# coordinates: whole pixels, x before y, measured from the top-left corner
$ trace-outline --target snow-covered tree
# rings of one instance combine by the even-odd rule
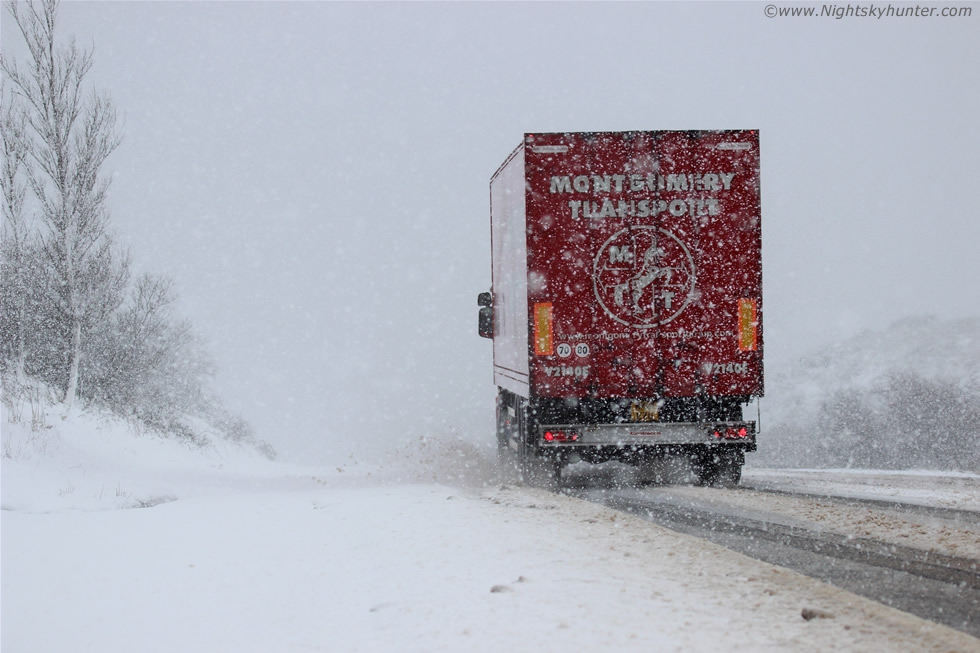
[[[84,395],[111,406],[119,412],[133,415],[162,426],[173,416],[202,408],[202,389],[212,372],[212,364],[193,339],[190,323],[174,318],[173,307],[176,297],[171,280],[161,276],[145,274],[137,278],[127,301],[115,314],[110,325],[90,340],[82,375],[86,386]]]
[[[207,385],[214,372],[212,361],[193,334],[189,323],[172,315],[176,294],[168,278],[142,274],[130,288],[130,258],[116,249],[109,227],[107,159],[120,144],[113,105],[108,95],[86,91],[85,80],[92,66],[92,51],[57,43],[55,36],[59,3],[55,0],[8,3],[8,10],[26,44],[28,54],[23,64],[0,55],[0,154],[0,200],[3,217],[3,240],[0,249],[0,372],[16,377],[19,392],[29,377],[60,390],[63,403],[70,407],[77,397],[107,407],[154,430],[201,443],[209,441],[208,431],[227,439],[257,447],[271,458],[275,451],[255,438],[247,423],[224,410]]]
[[[73,41],[65,45],[57,44],[55,32],[59,2],[52,0],[35,3],[10,2],[9,11],[28,47],[26,66],[3,57],[2,70],[10,84],[12,97],[25,111],[24,154],[26,176],[38,204],[43,271],[47,277],[45,285],[56,323],[47,325],[63,337],[62,348],[64,404],[71,405],[77,394],[82,343],[87,331],[105,323],[111,313],[120,305],[128,278],[128,259],[117,254],[108,226],[107,193],[110,179],[102,172],[107,159],[121,141],[116,132],[116,112],[108,95],[95,93],[86,96],[85,79],[92,66],[92,50],[79,50]]]
[[[0,79],[0,153],[3,157],[0,163],[0,192],[2,196],[2,239],[0,245],[0,338],[4,351],[4,359],[12,362],[17,383],[24,384],[26,367],[30,287],[30,266],[35,243],[24,213],[27,184],[24,171],[26,116],[8,94]]]

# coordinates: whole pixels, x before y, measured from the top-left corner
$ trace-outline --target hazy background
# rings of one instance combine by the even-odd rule
[[[117,236],[132,252],[137,269],[169,274],[177,281],[183,314],[192,319],[219,363],[218,384],[228,401],[289,459],[325,460],[347,453],[353,443],[388,446],[396,440],[455,433],[490,441],[494,399],[489,342],[476,337],[476,293],[490,286],[488,178],[528,131],[749,128],[762,130],[766,369],[778,372],[802,355],[908,315],[931,314],[949,318],[980,314],[980,228],[975,187],[980,179],[980,12],[969,18],[766,18],[765,3],[585,3],[67,2],[62,6],[60,32],[96,49],[91,82],[110,92],[123,118],[124,143],[108,164],[115,174],[110,199]],[[4,53],[20,53],[22,46],[5,9],[0,27]]]

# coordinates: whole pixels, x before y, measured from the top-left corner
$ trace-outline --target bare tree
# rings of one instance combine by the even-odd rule
[[[4,371],[12,367],[21,381],[28,377],[62,388],[64,405],[70,406],[78,396],[108,407],[151,428],[203,444],[209,437],[194,424],[201,418],[230,440],[257,447],[272,458],[274,450],[257,440],[247,423],[225,411],[206,385],[214,373],[213,363],[187,321],[176,319],[172,311],[176,296],[169,278],[141,275],[129,292],[129,257],[116,251],[110,232],[107,199],[109,180],[102,172],[108,158],[121,142],[116,132],[116,114],[108,95],[86,94],[84,82],[92,67],[92,51],[56,43],[58,0],[7,2],[9,12],[26,44],[28,54],[22,66],[0,54],[0,148],[4,157],[0,170],[0,201],[3,213],[2,278],[0,285],[0,352]]]
[[[3,221],[0,257],[0,299],[3,308],[0,314],[0,327],[5,357],[13,360],[14,373],[18,384],[24,384],[27,352],[29,269],[31,258],[32,235],[24,217],[24,209],[27,185],[24,175],[26,116],[8,93],[5,85],[0,79],[0,146],[3,158],[0,164],[0,187]]]
[[[115,313],[110,328],[102,330],[92,341],[93,351],[86,363],[86,374],[81,375],[89,380],[91,387],[87,393],[122,411],[138,409],[152,402],[147,399],[147,394],[159,393],[168,383],[173,372],[171,360],[189,336],[190,325],[173,321],[172,306],[176,298],[171,281],[166,277],[144,274],[138,277],[131,293],[130,300]]]
[[[84,331],[104,321],[120,305],[128,276],[128,259],[118,260],[108,228],[107,193],[110,181],[101,171],[107,159],[121,141],[115,130],[116,113],[108,95],[93,93],[87,100],[84,96],[84,81],[92,65],[92,50],[79,50],[72,40],[65,47],[56,43],[55,34],[59,2],[52,0],[35,3],[10,2],[9,10],[30,52],[25,69],[5,57],[0,64],[10,82],[14,96],[26,109],[27,178],[38,203],[42,226],[42,252],[45,269],[50,276],[49,297],[63,323],[61,328],[66,338],[64,350],[64,403],[70,407],[76,397]]]

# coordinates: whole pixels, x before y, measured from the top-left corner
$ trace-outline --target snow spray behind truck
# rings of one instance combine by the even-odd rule
[[[701,484],[737,485],[746,452],[756,449],[756,423],[743,419],[743,405],[763,394],[762,300],[759,141],[758,130],[529,133],[490,179],[492,288],[479,296],[481,336],[492,338],[494,378],[497,386],[497,437],[501,456],[515,461],[525,481],[558,481],[566,462],[621,460],[652,474],[666,459],[689,458]]]

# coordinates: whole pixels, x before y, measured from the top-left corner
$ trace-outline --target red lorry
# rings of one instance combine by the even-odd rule
[[[514,460],[525,481],[557,482],[568,462],[621,460],[651,471],[667,459],[688,458],[701,484],[738,485],[745,452],[756,449],[756,423],[743,419],[743,406],[763,393],[762,300],[759,140],[758,130],[529,133],[490,179],[492,291],[479,294],[481,336],[492,338],[494,379],[497,386],[497,434],[500,456]]]

